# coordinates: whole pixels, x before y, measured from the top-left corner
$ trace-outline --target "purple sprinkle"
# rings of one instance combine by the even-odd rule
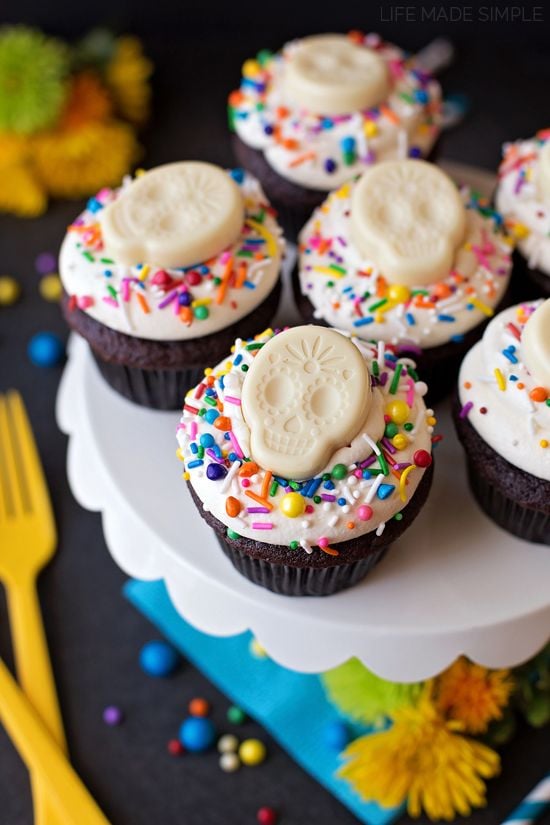
[[[178,294],[178,290],[172,290],[158,305],[158,309],[162,309],[169,305],[173,301],[177,298]]]
[[[391,443],[388,439],[387,437],[384,437],[381,442],[388,451],[391,454],[395,454],[396,450],[396,449]]]
[[[409,462],[401,462],[403,463],[398,463],[394,464],[394,469],[397,470],[401,470],[405,469],[410,466],[411,466]]]
[[[102,717],[106,725],[112,726],[116,726],[122,723],[124,717],[121,709],[115,706],[108,706],[104,709]]]
[[[211,447],[206,450],[207,455],[213,459],[215,461],[223,464],[224,460],[224,459],[219,457],[214,451]]]
[[[35,260],[35,266],[38,273],[42,275],[50,274],[56,270],[57,261],[56,256],[49,252],[43,252],[38,255]]]
[[[259,513],[263,513],[265,514],[270,512],[268,508],[262,507],[248,507],[246,512],[253,514]]]
[[[469,401],[464,405],[460,411],[459,415],[460,419],[462,419],[466,418],[473,407],[473,402]]]
[[[337,498],[333,495],[327,494],[321,494],[321,498],[323,501],[334,502]]]
[[[360,467],[364,469],[370,466],[376,462],[377,458],[376,454],[374,452],[373,454],[359,464]]]
[[[379,380],[379,384],[384,387],[387,382],[388,378],[388,372],[384,372],[380,375]]]

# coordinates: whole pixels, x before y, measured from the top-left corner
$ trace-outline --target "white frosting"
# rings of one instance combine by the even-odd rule
[[[306,480],[301,493],[308,508],[302,515],[292,518],[284,515],[279,506],[287,490],[280,486],[271,491],[272,480],[268,479],[266,499],[272,509],[264,512],[250,512],[248,508],[262,507],[262,503],[247,495],[248,490],[260,496],[267,470],[258,466],[246,487],[239,475],[241,463],[237,455],[250,456],[250,430],[243,416],[240,402],[247,372],[242,370],[252,364],[256,347],[270,340],[273,334],[270,330],[255,339],[251,344],[238,340],[230,361],[221,362],[210,377],[188,394],[177,435],[181,459],[185,462],[188,479],[202,502],[204,508],[235,533],[270,544],[289,544],[297,541],[307,553],[323,538],[331,545],[374,531],[383,531],[385,523],[403,509],[414,494],[426,469],[419,466],[407,472],[417,451],[431,452],[431,436],[434,421],[424,405],[425,384],[417,384],[403,372],[392,387],[395,363],[406,364],[406,359],[397,360],[391,351],[352,339],[366,360],[371,374],[376,370],[380,376],[373,389],[371,403],[363,424],[351,444],[335,451],[323,472],[330,473],[337,464],[346,465],[345,478],[323,479],[320,473],[316,481]],[[380,450],[377,444],[384,437],[386,405],[391,401],[408,399],[410,403],[397,429],[404,438],[404,447],[381,445],[391,462],[399,464],[396,474],[407,473],[403,488],[404,500],[400,496],[400,482],[389,468],[383,475],[378,472],[384,464],[372,453]],[[221,415],[229,420],[234,443],[224,438],[225,429],[215,427],[216,402],[222,402]],[[229,516],[225,505],[230,495],[242,505],[238,515]],[[222,478],[215,480],[208,477],[209,465],[218,464],[221,457],[223,462]],[[322,497],[317,503],[308,492],[310,484],[315,485],[315,494]],[[201,437],[207,437],[206,451],[200,452]],[[372,474],[358,464],[368,461]],[[209,450],[219,449],[218,460]],[[371,508],[371,513],[364,519],[366,508]],[[209,392],[210,404],[203,401]]]
[[[496,206],[506,220],[506,224],[517,239],[517,245],[526,259],[530,268],[537,269],[550,276],[550,203],[539,180],[540,174],[541,151],[550,137],[550,133],[541,133],[540,137],[508,144],[504,148],[504,158],[499,171],[500,179],[496,194]]]
[[[383,104],[370,109],[332,117],[299,108],[288,99],[284,82],[285,64],[302,41],[291,41],[261,66],[252,61],[253,71],[249,70],[250,60],[244,66],[245,74],[239,91],[230,97],[230,109],[234,128],[241,139],[250,146],[264,151],[267,162],[283,178],[305,187],[330,191],[377,161],[407,157],[411,149],[423,156],[428,155],[439,133],[441,92],[439,84],[416,66],[413,59],[408,59],[401,49],[381,41],[377,35],[368,35],[361,40],[361,48],[371,49],[386,63],[391,93]],[[352,139],[354,146],[354,157],[344,157],[342,141]],[[331,171],[327,170],[326,162],[331,161]]]
[[[109,257],[109,251],[103,248],[101,228],[101,208],[116,199],[119,191],[102,190],[70,228],[64,240],[60,255],[60,275],[65,291],[74,298],[76,306],[101,323],[115,330],[144,339],[170,341],[199,338],[225,328],[251,313],[272,291],[279,276],[284,244],[280,229],[258,182],[247,173],[240,182],[245,204],[245,223],[237,241],[209,261],[196,263],[193,267],[160,270],[152,261],[136,267],[121,264]],[[214,278],[227,279],[227,288],[216,283]],[[185,299],[190,306],[181,305]],[[183,292],[189,297],[180,298]]]
[[[301,290],[313,304],[316,318],[321,318],[332,326],[349,331],[366,339],[383,340],[390,343],[410,342],[422,348],[430,348],[460,337],[481,323],[499,303],[508,285],[511,267],[509,240],[499,232],[492,219],[481,215],[469,191],[463,190],[461,194],[466,210],[466,226],[464,240],[456,251],[452,267],[447,277],[435,284],[407,287],[402,299],[391,299],[395,292],[391,286],[380,280],[384,275],[375,262],[363,258],[351,240],[351,204],[355,183],[348,183],[332,194],[315,212],[300,234],[300,262],[299,275]]]
[[[546,403],[543,390],[525,366],[520,337],[530,316],[542,302],[536,301],[507,309],[494,318],[487,327],[482,340],[469,351],[462,364],[459,379],[459,393],[464,415],[484,440],[500,455],[513,465],[541,479],[550,481],[550,407]],[[536,401],[535,387],[542,391],[540,401]]]

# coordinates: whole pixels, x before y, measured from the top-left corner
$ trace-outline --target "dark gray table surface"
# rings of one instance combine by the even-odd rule
[[[255,811],[262,805],[272,805],[281,811],[284,825],[350,825],[357,820],[301,770],[254,722],[248,722],[241,732],[268,740],[270,757],[262,767],[227,776],[219,770],[215,753],[173,760],[165,751],[166,741],[175,734],[189,699],[200,694],[212,701],[214,718],[223,727],[228,701],[188,663],[169,681],[149,680],[138,668],[137,657],[141,644],[156,634],[149,624],[120,595],[124,579],[106,550],[99,515],[82,510],[73,499],[65,477],[66,439],[55,426],[54,405],[61,369],[39,369],[28,362],[25,349],[30,336],[41,329],[66,334],[57,307],[40,299],[33,261],[38,252],[57,249],[67,224],[77,212],[80,204],[58,203],[41,219],[26,221],[0,216],[1,271],[15,275],[25,286],[22,302],[0,312],[0,391],[14,386],[24,394],[50,485],[60,536],[57,557],[41,577],[40,594],[72,761],[114,825],[181,825],[244,825],[255,822]],[[274,47],[290,33],[288,20],[279,18],[276,35],[265,18],[259,21],[255,34],[249,20],[246,38],[233,29],[229,38],[220,32],[223,22],[217,17],[217,34],[180,40],[136,17],[157,64],[155,118],[144,139],[147,165],[183,158],[200,158],[231,164],[224,108],[226,93],[237,82],[241,61],[263,45]],[[525,26],[514,31],[495,29],[486,37],[471,38],[465,26],[456,29],[459,52],[456,62],[442,77],[447,91],[467,91],[473,104],[469,119],[445,137],[444,156],[495,169],[502,142],[511,137],[531,134],[548,123],[547,90],[550,84],[550,59],[541,38],[524,42]],[[503,750],[503,775],[490,783],[488,808],[471,817],[472,825],[496,825],[550,766],[550,732],[521,729],[514,743]],[[0,729],[0,825],[27,825],[32,819],[26,771]],[[398,33],[409,48],[418,47],[435,33],[433,27],[402,29]],[[126,722],[114,730],[101,722],[103,706],[113,703],[125,709]],[[0,654],[11,662],[8,617],[4,600],[0,601]],[[63,16],[49,8],[51,28],[63,31],[68,5]],[[371,25],[398,39],[391,26],[377,26],[376,19]],[[28,19],[45,21],[44,5]],[[18,10],[13,3],[9,16],[19,20]],[[550,825],[548,813],[540,822]]]

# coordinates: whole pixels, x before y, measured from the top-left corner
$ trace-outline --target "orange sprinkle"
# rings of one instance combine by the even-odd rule
[[[529,394],[530,399],[536,402],[544,402],[548,397],[548,393],[546,389],[540,386],[538,386],[531,390]]]
[[[518,382],[516,385],[519,390],[523,390],[525,387],[524,383],[522,382]]]
[[[472,385],[471,382],[467,381],[465,383],[464,381],[464,386],[466,389],[470,389]]]
[[[400,119],[392,109],[385,105],[381,105],[380,108],[381,113],[391,122],[396,125],[400,124]]]
[[[246,490],[245,495],[249,497],[266,508],[270,511],[273,509],[273,505],[269,501],[257,494],[250,490]]]
[[[227,514],[231,517],[237,517],[241,510],[241,504],[239,500],[233,496],[229,496],[226,500],[225,507]]]
[[[319,548],[325,553],[331,556],[337,556],[339,555],[339,551],[338,551],[333,548],[329,546],[324,546]]]
[[[180,307],[178,315],[181,321],[185,324],[191,324],[193,315],[192,310],[188,307]]]
[[[292,138],[285,138],[281,140],[282,146],[286,149],[290,151],[298,149],[299,143],[296,139]]]
[[[436,297],[440,299],[445,298],[450,296],[452,291],[449,285],[443,282],[444,283],[436,283],[433,289],[433,293]]]
[[[272,475],[271,471],[266,471],[261,487],[260,494],[262,498],[266,499],[268,495],[269,488],[271,483]]]
[[[222,279],[221,283],[218,288],[216,296],[216,303],[220,304],[223,302],[227,288],[230,276],[231,276],[233,265],[233,259],[234,258],[230,257],[226,264],[224,271],[222,275]]]
[[[140,292],[136,292],[138,302],[141,308],[144,313],[149,314],[151,310],[150,309],[149,305],[145,298]]]
[[[241,288],[243,285],[246,278],[247,271],[247,267],[245,262],[240,262],[237,271],[237,275],[235,283],[235,288]]]
[[[286,118],[289,114],[289,109],[283,106],[279,106],[276,110],[276,117],[282,119]]]
[[[227,431],[231,430],[231,422],[230,418],[223,416],[218,416],[214,422],[214,426],[218,429],[223,431]]]
[[[245,462],[241,467],[238,473],[239,477],[249,477],[257,473],[259,468],[255,462],[251,461],[249,462]]]
[[[307,161],[316,158],[316,153],[312,151],[308,151],[310,152],[306,152],[292,160],[289,164],[289,168],[293,168],[298,166]]]
[[[243,93],[239,90],[234,90],[229,96],[229,104],[232,106],[237,106],[243,101],[245,97]]]
[[[349,529],[354,529],[355,525],[356,524],[352,521],[351,521],[347,523],[346,526]]]

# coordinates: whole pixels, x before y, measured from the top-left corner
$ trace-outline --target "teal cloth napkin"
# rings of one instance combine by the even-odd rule
[[[260,658],[250,652],[251,633],[247,632],[235,636],[222,638],[210,636],[197,630],[180,617],[173,606],[163,581],[150,582],[131,580],[124,587],[124,595],[141,612],[198,668],[233,702],[258,721],[289,754],[299,764],[355,814],[359,820],[370,825],[390,825],[401,813],[402,809],[384,809],[373,803],[365,803],[350,789],[349,785],[335,775],[340,763],[337,752],[324,741],[323,732],[328,724],[340,718],[336,709],[326,698],[322,685],[317,675],[303,674],[286,669],[268,658]],[[368,729],[350,726],[355,737]]]

